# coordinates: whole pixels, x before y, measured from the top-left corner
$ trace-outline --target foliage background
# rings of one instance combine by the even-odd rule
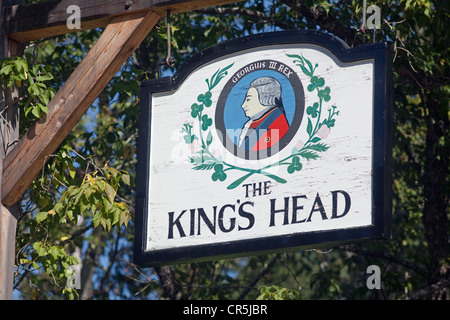
[[[48,157],[48,162],[22,199],[17,234],[14,297],[18,299],[256,299],[445,299],[449,299],[450,276],[449,265],[449,138],[449,2],[421,0],[374,1],[381,9],[382,23],[375,40],[389,42],[395,51],[394,64],[393,237],[392,241],[374,241],[323,250],[311,250],[154,268],[141,269],[131,263],[132,257],[137,125],[139,105],[139,84],[142,80],[168,75],[195,53],[221,42],[256,33],[292,29],[316,29],[335,35],[352,47],[373,42],[372,32],[360,32],[363,1],[251,0],[172,16],[172,44],[176,63],[173,69],[160,65],[166,54],[166,25],[163,19],[122,67],[57,152]],[[2,88],[17,84],[21,92],[21,133],[46,112],[46,105],[102,33],[96,29],[32,43],[26,47],[24,56],[2,61],[0,72]],[[382,290],[368,290],[366,268],[373,264],[381,267]],[[73,274],[69,266],[78,262],[81,273],[81,290],[69,289],[66,284]]]

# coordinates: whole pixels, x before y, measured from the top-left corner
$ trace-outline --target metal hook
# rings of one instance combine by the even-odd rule
[[[360,28],[360,32],[361,30],[364,34],[365,33],[366,25],[366,6],[367,8],[366,0],[363,0],[363,13],[362,24]]]
[[[371,29],[367,29],[366,24],[366,19],[367,1],[365,0],[363,0],[363,21],[361,26],[359,30],[357,30],[363,33],[367,33],[365,32],[370,30]],[[376,37],[376,30],[375,28],[371,31],[373,32],[372,39],[373,43],[377,42],[376,41],[375,39]]]
[[[174,64],[176,60],[172,59],[171,54],[171,36],[170,17],[170,10],[167,10],[167,15],[166,19],[167,25],[167,46],[168,48],[167,55],[165,60],[166,61],[161,64],[166,64],[167,66],[172,67]]]

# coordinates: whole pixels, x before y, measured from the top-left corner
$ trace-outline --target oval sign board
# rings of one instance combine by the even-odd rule
[[[367,239],[390,238],[391,195],[391,177],[390,168],[391,146],[392,53],[384,42],[350,49],[336,38],[316,31],[296,31],[260,34],[218,45],[197,55],[180,68],[173,77],[148,81],[142,84],[139,128],[134,261],[144,266],[232,257],[292,249],[331,246]]]

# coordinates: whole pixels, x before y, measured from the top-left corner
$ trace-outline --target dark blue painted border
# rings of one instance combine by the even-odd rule
[[[288,249],[330,247],[363,240],[391,237],[392,193],[391,161],[392,155],[392,51],[385,42],[350,48],[338,38],[318,31],[300,30],[258,34],[226,42],[203,51],[193,57],[178,70],[173,76],[144,82],[141,86],[138,147],[137,152],[138,161],[136,179],[135,233],[134,248],[134,263],[141,266],[151,266],[239,256],[290,250]],[[151,133],[151,95],[155,93],[176,90],[188,75],[204,64],[221,57],[252,48],[273,45],[282,45],[285,44],[313,44],[329,49],[341,62],[351,62],[374,58],[374,67],[373,154],[372,225],[364,227],[305,233],[287,236],[275,236],[263,238],[152,251],[145,251],[148,209],[149,173]]]

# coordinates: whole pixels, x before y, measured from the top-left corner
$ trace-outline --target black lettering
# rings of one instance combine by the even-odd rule
[[[289,224],[289,216],[288,218],[289,212],[289,197],[285,197],[284,200],[284,207],[283,209],[275,210],[275,203],[276,199],[270,199],[271,206],[271,210],[270,221],[269,227],[275,226],[275,213],[284,212],[284,218],[283,225]]]
[[[349,212],[351,205],[351,200],[350,195],[346,192],[342,190],[338,190],[334,191],[331,191],[332,195],[332,215],[331,219],[336,218],[340,218],[344,216]],[[338,193],[341,193],[344,197],[345,202],[345,206],[343,212],[339,215],[337,211],[338,209]]]
[[[314,203],[309,216],[307,220],[307,222],[310,222],[313,213],[318,211],[321,215],[323,220],[327,219],[327,218],[324,207],[320,198],[319,194],[317,193]],[[317,205],[317,209],[316,207]]]
[[[193,209],[190,209],[190,236],[196,235],[195,234],[195,211],[197,210]]]
[[[252,190],[252,196],[254,197],[256,196],[267,195],[271,193],[272,192],[268,191],[271,186],[271,184],[270,186],[271,180],[257,183],[243,184],[243,186],[245,189],[245,197],[249,197],[249,191]]]
[[[184,209],[174,221],[174,212],[169,212],[169,224],[168,239],[173,239],[173,227],[175,224],[178,229],[181,238],[186,236],[183,229],[181,224],[179,220],[183,215],[186,211]]]
[[[253,227],[255,220],[254,215],[249,212],[244,210],[244,206],[247,205],[251,205],[253,208],[254,204],[254,203],[249,201],[245,201],[247,202],[242,203],[239,208],[239,215],[244,218],[248,219],[249,223],[247,227],[241,227],[241,225],[239,223],[238,229],[239,231],[243,230],[247,230]]]
[[[303,210],[304,207],[297,204],[297,200],[301,198],[307,199],[306,195],[302,195],[300,196],[296,196],[292,197],[293,206],[292,211],[292,219],[291,224],[297,223],[301,223],[306,221],[306,218],[302,220],[297,220],[297,210]]]
[[[216,224],[215,226],[216,218],[216,212],[217,206],[215,206],[213,207],[214,213],[214,218],[213,216],[214,225],[211,221],[206,214],[203,208],[199,208],[197,209],[198,213],[198,231],[197,235],[199,235],[201,234],[201,230],[200,226],[201,224],[201,220],[203,220],[212,233],[215,234],[216,230],[215,232]]]
[[[228,204],[226,205],[225,205],[220,209],[219,214],[218,220],[219,228],[222,232],[229,232],[233,230],[235,226],[235,222],[236,218],[230,218],[230,226],[227,230],[227,227],[226,229],[223,223],[224,218],[223,217],[225,209],[228,208],[228,207],[233,209],[233,213],[235,210],[235,206],[233,205]]]
[[[264,195],[267,195],[271,193],[271,192],[272,191],[268,192],[269,187],[272,187],[269,184],[272,182],[270,181],[264,181]]]
[[[262,190],[262,184],[260,181],[258,184],[258,187],[256,186],[257,184],[255,183],[253,183],[253,197],[255,197],[257,192],[258,193],[260,194],[258,194],[260,197]]]
[[[245,187],[246,191],[246,193],[245,197],[247,198],[248,196],[249,186],[251,186],[251,184],[244,184],[243,187]]]

